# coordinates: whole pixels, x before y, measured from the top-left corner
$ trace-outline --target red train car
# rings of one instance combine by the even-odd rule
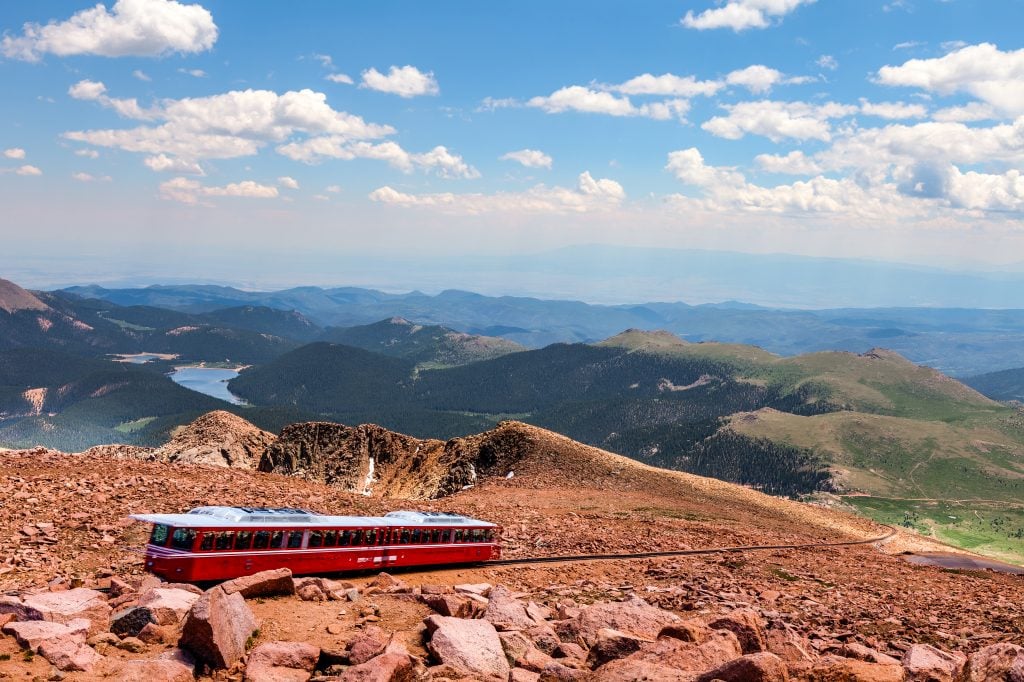
[[[439,512],[395,511],[379,517],[327,516],[301,509],[211,506],[195,508],[184,514],[144,514],[131,517],[154,525],[145,552],[145,569],[168,580],[183,582],[222,580],[287,566],[296,575],[380,569],[403,566],[474,563],[500,558],[500,526],[454,514]]]

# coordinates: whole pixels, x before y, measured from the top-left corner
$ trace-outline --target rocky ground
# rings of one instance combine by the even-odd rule
[[[718,481],[652,469],[537,429],[511,425],[486,442],[498,467],[469,488],[442,499],[416,501],[368,496],[306,478],[231,468],[135,459],[139,453],[109,448],[79,455],[40,450],[0,453],[0,593],[0,621],[9,620],[0,639],[0,676],[21,679],[159,679],[346,680],[481,679],[814,680],[1024,680],[1024,663],[1013,646],[1024,645],[1024,581],[1018,576],[914,566],[872,545],[647,559],[404,572],[394,579],[372,575],[344,576],[345,582],[278,578],[277,587],[233,597],[220,587],[206,593],[190,586],[163,586],[140,570],[147,528],[126,518],[133,513],[179,511],[206,504],[265,504],[306,507],[327,513],[375,514],[402,507],[454,511],[500,523],[506,557],[827,541],[879,537],[886,529],[846,514],[769,497]],[[913,536],[899,535],[888,546],[915,547]],[[977,673],[981,665],[1003,672]]]

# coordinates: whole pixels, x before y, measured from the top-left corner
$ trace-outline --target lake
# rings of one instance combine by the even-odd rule
[[[227,387],[227,381],[238,376],[240,371],[231,369],[196,367],[178,367],[168,376],[178,384],[195,391],[236,404],[244,404],[243,400],[231,394]]]

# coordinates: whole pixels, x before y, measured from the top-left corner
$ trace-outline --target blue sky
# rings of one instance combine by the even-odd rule
[[[584,244],[720,250],[898,261],[969,270],[1024,270],[1024,4],[1019,0],[695,0],[684,2],[373,3],[108,0],[98,7],[82,1],[0,4],[0,193],[5,270],[32,283],[191,278],[259,286],[304,283],[416,286],[415,259],[527,253]],[[399,260],[408,270],[399,281],[390,271]]]

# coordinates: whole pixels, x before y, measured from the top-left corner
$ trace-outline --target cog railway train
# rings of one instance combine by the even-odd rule
[[[145,566],[148,571],[173,582],[193,582],[229,579],[270,569],[289,568],[295,575],[383,569],[388,567],[476,563],[501,558],[501,528],[494,524],[446,512],[392,511],[380,517],[329,516],[294,508],[208,506],[195,508],[184,514],[142,514],[131,517],[153,525],[145,553]]]

